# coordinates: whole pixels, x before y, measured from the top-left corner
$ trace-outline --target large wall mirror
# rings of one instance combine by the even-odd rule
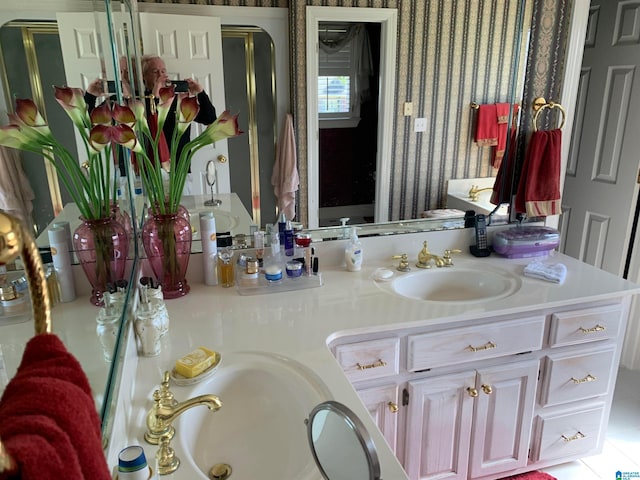
[[[0,123],[6,124],[6,114],[13,111],[16,98],[32,98],[47,120],[54,135],[71,152],[78,151],[72,123],[55,99],[53,87],[66,85],[86,89],[88,84],[98,78],[113,81],[114,85],[120,85],[119,57],[134,57],[138,42],[136,36],[137,12],[129,0],[36,0],[22,4],[7,2],[0,3],[0,62],[1,66]],[[104,427],[108,426],[120,362],[119,340],[122,335],[121,327],[129,291],[122,291],[124,303],[111,312],[114,321],[100,339],[95,328],[99,309],[87,301],[87,296],[79,294],[75,300],[54,305],[52,310],[53,330],[82,365],[89,379]],[[15,182],[16,190],[2,192],[4,197],[15,196],[30,200],[23,203],[26,217],[33,221],[33,231],[39,246],[46,250],[48,243],[47,227],[54,221],[69,221],[72,229],[79,224],[78,212],[62,184],[42,156],[12,150],[11,161],[19,162],[34,197],[16,191],[20,182]],[[0,358],[8,378],[12,377],[18,367],[24,346],[33,333],[33,325],[30,314],[16,316],[0,315]],[[133,250],[127,272],[130,286],[135,263],[135,254]],[[133,206],[124,199],[120,207],[133,211]],[[76,58],[75,68],[67,61],[70,54]],[[121,99],[122,92],[116,87],[112,94]],[[9,162],[8,149],[3,152],[3,162]],[[22,273],[17,269],[8,275],[19,277]],[[0,377],[0,391],[6,385]],[[127,179],[126,166],[122,178]],[[77,161],[83,158],[80,150]]]

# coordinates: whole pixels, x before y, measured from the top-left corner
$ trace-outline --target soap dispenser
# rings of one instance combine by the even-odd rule
[[[360,271],[361,269],[363,258],[363,252],[361,243],[357,237],[356,228],[352,226],[351,233],[349,242],[345,249],[345,259],[346,267],[347,271]]]

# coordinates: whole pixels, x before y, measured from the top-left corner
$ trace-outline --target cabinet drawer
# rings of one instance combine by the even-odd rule
[[[335,356],[338,362],[345,372],[350,381],[359,381],[379,378],[399,373],[399,348],[400,342],[398,338],[388,338],[341,345],[335,347]]]
[[[617,304],[593,308],[556,313],[552,315],[550,324],[549,343],[551,347],[577,344],[618,337],[622,322],[622,306]]]
[[[577,455],[591,454],[599,446],[602,433],[605,408],[602,404],[572,412],[547,416],[542,415],[537,418],[537,434],[533,443],[533,461],[545,461],[558,458],[565,458]]]
[[[540,402],[542,406],[555,405],[584,399],[606,394],[608,393],[611,376],[614,375],[613,368],[615,349],[614,345],[594,351],[572,352],[568,354],[552,354],[546,357],[543,378],[543,385]]]
[[[529,351],[539,350],[542,346],[545,316],[536,316],[511,321],[507,321],[424,334],[408,336],[407,370],[414,371],[428,369],[440,366],[481,360]]]

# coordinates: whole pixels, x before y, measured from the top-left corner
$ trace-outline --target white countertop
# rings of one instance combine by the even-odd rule
[[[342,335],[425,326],[494,317],[498,314],[513,314],[538,308],[553,308],[582,301],[587,302],[611,299],[639,292],[640,287],[615,276],[560,254],[547,258],[548,262],[562,262],[568,267],[568,276],[562,286],[522,276],[522,268],[533,259],[503,259],[496,255],[480,260],[463,253],[453,261],[459,265],[494,265],[521,277],[522,285],[517,293],[494,302],[482,302],[473,304],[428,302],[407,299],[382,290],[370,277],[377,267],[395,267],[397,260],[390,260],[391,255],[406,252],[413,265],[424,239],[429,239],[430,250],[439,254],[447,247],[467,250],[469,229],[450,232],[434,232],[362,239],[364,250],[364,266],[361,272],[346,272],[340,264],[345,242],[339,241],[316,244],[324,281],[323,287],[298,291],[241,297],[235,288],[207,287],[201,283],[201,263],[196,255],[190,260],[191,292],[184,298],[166,301],[172,324],[160,357],[139,358],[134,391],[121,393],[131,396],[131,409],[127,414],[129,432],[114,433],[109,461],[113,465],[113,453],[128,444],[144,445],[148,456],[155,454],[155,448],[143,442],[144,416],[151,405],[151,394],[158,385],[163,371],[172,367],[178,357],[201,345],[217,350],[223,354],[235,351],[268,351],[291,357],[313,370],[326,384],[335,399],[352,408],[366,424],[377,446],[382,466],[382,479],[405,479],[401,466],[389,449],[327,346],[329,342]],[[189,398],[189,387],[175,387],[177,400]],[[171,478],[188,478],[188,467],[181,467]]]

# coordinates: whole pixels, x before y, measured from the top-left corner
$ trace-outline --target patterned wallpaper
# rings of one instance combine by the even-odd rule
[[[530,105],[533,98],[540,95],[558,102],[565,42],[557,39],[566,39],[571,0],[153,0],[157,3],[172,3],[289,8],[290,35],[293,40],[290,46],[291,84],[291,109],[294,115],[301,183],[299,197],[301,221],[306,223],[307,195],[306,113],[305,6],[331,6],[365,8],[398,8],[398,34],[396,87],[393,154],[389,217],[393,220],[415,218],[425,209],[444,206],[447,179],[455,178],[494,176],[489,163],[490,150],[473,145],[474,111],[468,107],[470,102],[489,103],[508,101],[512,77],[510,69],[504,67],[505,59],[511,59],[513,45],[507,40],[514,33],[517,4],[522,3],[526,11],[525,18],[531,32],[529,56],[521,62],[529,80],[523,96],[523,126],[519,151],[523,148],[530,125]],[[425,133],[413,133],[413,120],[415,116],[426,116],[428,125]],[[402,116],[402,105],[408,101],[414,102],[414,117]]]

